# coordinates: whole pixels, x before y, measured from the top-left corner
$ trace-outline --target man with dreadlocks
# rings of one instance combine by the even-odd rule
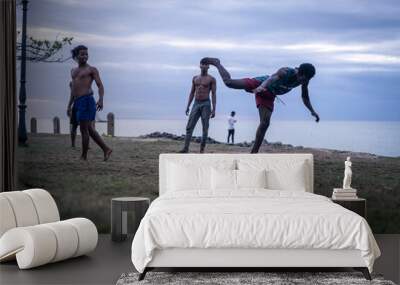
[[[97,132],[95,128],[95,119],[96,111],[101,111],[103,107],[104,88],[98,71],[95,67],[91,66],[87,63],[88,59],[88,48],[80,44],[71,51],[73,59],[78,63],[78,67],[71,69],[71,75],[72,79],[70,84],[71,90],[71,94],[67,112],[72,116],[72,111],[71,107],[73,102],[76,112],[76,121],[79,122],[81,135],[82,135],[82,152],[81,159],[86,160],[89,147],[89,141],[90,137],[98,144],[103,151],[104,155],[104,161],[108,160],[113,150],[107,146],[101,137]],[[94,80],[98,88],[99,95],[99,99],[96,104],[91,86]]]
[[[302,89],[302,99],[304,104],[315,118],[316,122],[319,122],[319,116],[314,110],[309,99],[308,88],[309,81],[315,74],[315,67],[309,63],[302,63],[299,67],[293,68],[286,67],[280,68],[277,72],[270,76],[268,75],[252,78],[232,79],[229,73],[221,64],[219,59],[206,57],[201,60],[201,63],[212,65],[216,67],[225,85],[230,88],[243,90],[255,94],[256,103],[259,113],[260,123],[257,129],[255,141],[251,151],[251,153],[258,153],[260,147],[270,123],[270,119],[274,108],[274,101],[276,96],[286,94],[294,88],[301,85]]]

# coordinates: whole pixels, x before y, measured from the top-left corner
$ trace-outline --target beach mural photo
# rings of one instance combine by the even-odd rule
[[[17,65],[19,112],[18,185],[20,189],[39,187],[48,190],[56,200],[62,219],[79,216],[90,218],[102,233],[110,232],[110,200],[115,197],[132,196],[148,197],[152,200],[158,196],[158,158],[161,153],[312,153],[314,157],[314,192],[331,198],[335,188],[355,187],[358,197],[367,199],[367,219],[374,233],[400,234],[400,20],[400,5],[395,1],[328,1],[321,6],[317,0],[297,1],[238,1],[234,0],[172,1],[111,1],[39,0],[28,2],[25,23],[22,5],[17,6],[18,46],[18,61]]]

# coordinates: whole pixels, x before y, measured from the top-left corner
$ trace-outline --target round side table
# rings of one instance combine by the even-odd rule
[[[128,235],[132,234],[133,235],[135,234],[139,226],[141,220],[145,214],[150,204],[150,199],[143,197],[119,197],[117,198],[112,198],[111,203],[111,235],[112,241],[122,241],[126,239]]]

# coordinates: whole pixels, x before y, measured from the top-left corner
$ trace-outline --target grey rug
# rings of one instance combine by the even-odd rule
[[[366,280],[360,272],[320,272],[316,273],[310,272],[148,272],[144,280],[138,281],[139,273],[132,273],[122,274],[115,285],[132,285],[136,284],[140,285],[153,284],[162,285],[164,284],[177,285],[195,284],[232,285],[260,284],[275,285],[321,284],[328,285],[354,285],[363,284],[396,285],[392,281],[384,280],[382,276],[378,275],[372,275],[373,281]]]

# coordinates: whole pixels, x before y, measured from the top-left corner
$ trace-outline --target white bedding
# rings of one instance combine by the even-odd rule
[[[142,221],[132,243],[132,261],[136,269],[141,273],[152,258],[155,249],[176,248],[254,248],[325,249],[359,249],[366,265],[371,273],[375,258],[380,257],[380,252],[369,226],[362,217],[332,202],[326,197],[306,192],[290,191],[248,189],[237,191],[220,191],[212,193],[193,191],[175,192],[167,193],[154,200]]]

